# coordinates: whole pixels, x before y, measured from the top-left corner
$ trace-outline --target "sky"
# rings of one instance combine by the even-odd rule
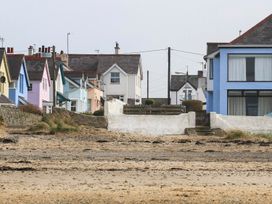
[[[114,52],[115,41],[119,42],[122,54],[149,50],[162,50],[155,52],[141,53],[144,77],[142,84],[142,97],[146,97],[146,70],[150,71],[150,97],[167,97],[167,47],[179,50],[206,54],[206,42],[229,42],[239,36],[239,30],[244,32],[270,14],[272,10],[272,0],[266,0],[251,1],[247,0],[148,0],[33,0],[1,0],[0,35],[5,39],[4,46],[14,47],[15,52],[26,53],[29,46],[34,44],[38,47],[42,45],[48,46],[55,45],[58,52],[62,50],[66,51],[66,36],[70,31],[69,43],[70,53],[96,53],[97,49],[101,54]],[[187,54],[180,52],[172,51],[171,60],[171,73],[189,71],[189,74],[196,74],[202,67],[203,57],[199,55]]]

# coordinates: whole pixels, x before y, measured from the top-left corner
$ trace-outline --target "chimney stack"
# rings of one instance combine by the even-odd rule
[[[116,45],[114,49],[115,49],[115,54],[118,55],[120,51],[119,43],[117,42],[116,41]]]
[[[14,54],[14,48],[12,47],[7,47],[7,54]]]
[[[34,54],[34,50],[33,46],[29,46],[28,51],[28,55],[31,56]]]

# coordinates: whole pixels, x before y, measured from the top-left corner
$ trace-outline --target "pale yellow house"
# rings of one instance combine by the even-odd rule
[[[7,60],[5,48],[0,48],[0,93],[8,98],[9,96],[9,85],[11,81],[8,65]]]

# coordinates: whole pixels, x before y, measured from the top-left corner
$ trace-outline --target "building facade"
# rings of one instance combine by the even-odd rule
[[[216,43],[208,44],[208,52],[206,57],[208,69],[207,104],[207,110],[210,112],[214,112],[225,115],[237,115],[262,116],[272,112],[272,28],[272,14],[265,19],[236,39],[229,43]]]

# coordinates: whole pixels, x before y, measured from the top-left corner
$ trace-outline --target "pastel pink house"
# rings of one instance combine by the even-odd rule
[[[30,81],[30,86],[28,92],[28,102],[38,107],[45,112],[48,113],[52,111],[52,106],[53,104],[51,100],[50,102],[50,90],[51,82],[49,72],[48,63],[46,59],[38,56],[26,56],[26,61],[28,73]]]

